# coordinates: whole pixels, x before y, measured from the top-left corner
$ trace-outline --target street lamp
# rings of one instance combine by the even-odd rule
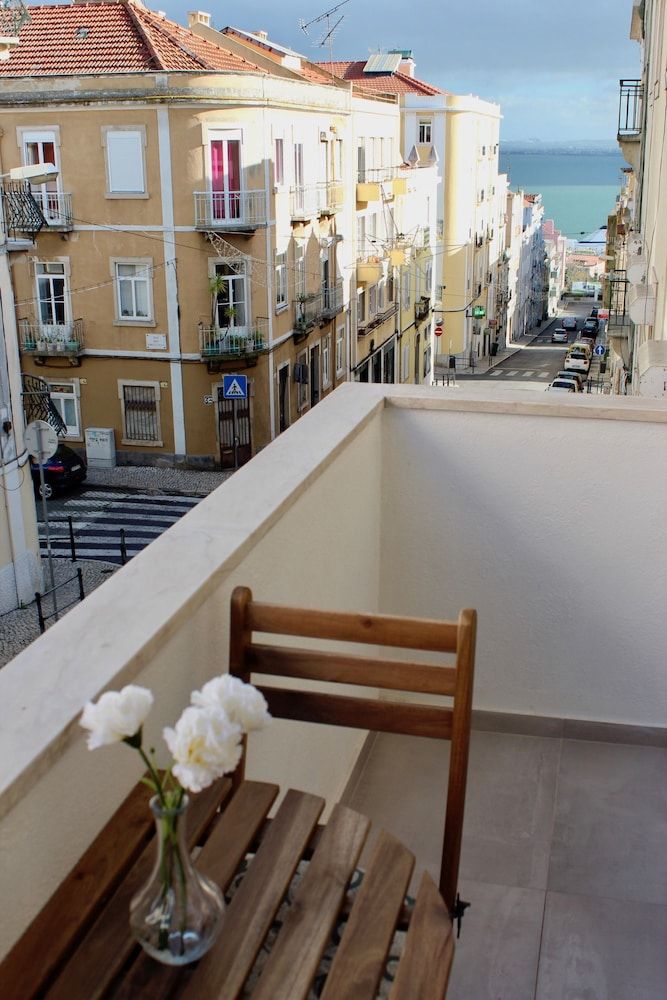
[[[1,179],[9,178],[10,180],[19,181],[27,181],[33,184],[37,185],[46,183],[57,178],[59,172],[57,167],[54,164],[46,163],[41,164],[27,165],[10,169],[9,173],[1,175]]]

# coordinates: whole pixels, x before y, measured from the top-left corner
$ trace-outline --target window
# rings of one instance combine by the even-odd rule
[[[403,272],[402,281],[402,301],[401,306],[405,309],[409,308],[411,303],[411,276],[409,270]]]
[[[379,312],[383,312],[385,307],[385,280],[382,280],[378,285],[378,300],[377,304]]]
[[[425,266],[424,283],[424,294],[428,297],[430,297],[432,293],[432,261],[428,261]]]
[[[275,257],[276,304],[276,311],[286,308],[288,291],[287,286],[287,251],[280,253],[276,252]]]
[[[39,262],[35,263],[37,287],[37,297],[39,305],[39,316],[41,325],[64,325],[70,321],[70,311],[69,294],[67,286],[66,266],[64,262]]]
[[[359,327],[364,324],[366,317],[366,294],[364,288],[357,291],[357,323]]]
[[[152,322],[152,303],[151,298],[152,270],[152,259],[147,259],[128,261],[114,260],[113,264],[116,294],[116,309],[117,323],[139,323],[144,324]]]
[[[80,391],[78,379],[59,382],[49,382],[50,398],[66,426],[66,438],[81,438],[80,404],[79,399]]]
[[[247,288],[246,261],[236,259],[230,260],[215,262],[211,280],[212,287],[215,291],[214,315],[215,325],[221,329],[244,327],[249,323],[249,311]]]
[[[145,180],[144,150],[145,144],[145,129],[141,127],[116,129],[106,126],[103,130],[103,142],[106,147],[107,173],[107,195],[115,197],[138,197],[147,196]]]
[[[309,400],[308,373],[309,369],[307,352],[304,351],[297,355],[297,364],[295,367],[295,378],[297,381],[297,406],[300,413],[303,410],[308,406]]]
[[[59,168],[58,156],[59,136],[59,129],[38,131],[20,130],[22,144],[24,165],[32,165],[51,164]],[[48,224],[59,222],[61,217],[61,205],[58,196],[58,177],[43,184],[31,185],[31,192],[44,215]]]
[[[305,247],[303,243],[295,243],[295,292],[297,300],[303,298],[306,293],[306,268]]]
[[[431,349],[430,344],[426,349],[424,353],[423,360],[423,375],[425,381],[431,369]]]
[[[378,308],[378,285],[372,285],[369,290],[369,318],[373,318],[377,314]]]
[[[402,364],[401,375],[402,381],[409,381],[410,348],[408,344],[404,344],[402,350]]]
[[[276,186],[282,186],[284,183],[284,138],[276,138],[274,141],[275,146],[274,157],[274,182]]]
[[[340,377],[344,374],[345,358],[344,333],[344,327],[339,327],[337,331],[336,340],[336,376]]]
[[[322,350],[322,382],[323,388],[329,387],[331,382],[330,367],[330,338],[329,336],[324,339]]]
[[[162,446],[160,423],[160,390],[158,382],[143,383],[131,380],[121,380],[118,384],[119,397],[121,404],[123,427],[123,443]]]
[[[418,144],[432,144],[432,123],[430,119],[420,119],[418,126]]]

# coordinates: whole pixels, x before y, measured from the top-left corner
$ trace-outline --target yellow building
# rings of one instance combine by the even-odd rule
[[[9,60],[0,64],[2,81],[0,154],[4,170],[22,163],[54,162],[58,178],[32,191],[47,223],[34,241],[19,228],[14,232],[12,268],[23,369],[48,379],[57,405],[67,414],[69,440],[82,446],[86,427],[113,428],[119,463],[160,462],[229,467],[240,465],[304,413],[376,351],[394,331],[388,307],[395,299],[388,269],[393,230],[387,219],[398,210],[402,187],[396,178],[400,124],[398,104],[332,82],[311,64],[284,66],[264,47],[215,34],[224,48],[130,1],[36,8]],[[359,247],[359,230],[366,225],[366,240],[387,240],[374,255]],[[357,150],[362,142],[371,151],[362,182]],[[63,41],[57,52],[43,48],[57,29]],[[391,175],[389,193],[381,176]],[[357,315],[364,294],[364,319]]]

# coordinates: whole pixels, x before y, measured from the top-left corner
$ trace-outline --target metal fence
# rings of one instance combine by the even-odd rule
[[[643,90],[641,80],[627,80],[623,79],[619,81],[620,85],[618,127],[618,135],[629,137],[640,135],[642,126],[642,106]]]
[[[123,391],[125,434],[127,439],[135,441],[157,441],[160,437],[159,433],[158,410],[155,388],[151,386],[145,386],[123,385]]]

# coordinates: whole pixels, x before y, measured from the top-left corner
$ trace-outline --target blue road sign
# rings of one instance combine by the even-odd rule
[[[223,398],[228,399],[247,399],[247,376],[243,375],[231,374],[229,375],[223,375]]]
[[[606,348],[601,344],[599,344],[594,347],[594,354],[597,356],[604,356]]]

